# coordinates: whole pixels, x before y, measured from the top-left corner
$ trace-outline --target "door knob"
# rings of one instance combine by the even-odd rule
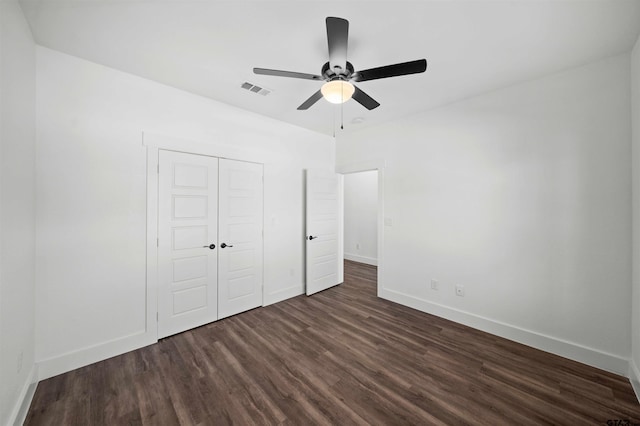
[[[312,240],[318,238],[318,236],[311,236],[311,235],[307,238],[310,240]]]
[[[203,246],[203,248],[208,248],[212,250],[215,249],[216,245],[215,247],[215,244],[209,244],[211,245],[206,246],[208,245]]]
[[[221,245],[221,248],[229,247],[233,247],[233,245],[227,245],[227,244],[223,242]]]

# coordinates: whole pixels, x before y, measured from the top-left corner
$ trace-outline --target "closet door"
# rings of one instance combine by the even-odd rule
[[[217,320],[218,316],[217,307],[218,267],[217,263],[218,198],[218,158],[161,150],[159,154],[159,189],[158,248],[159,282],[158,305],[158,339]]]
[[[224,318],[262,305],[263,259],[263,166],[259,164],[224,159],[220,159],[219,166],[219,242],[218,319]]]

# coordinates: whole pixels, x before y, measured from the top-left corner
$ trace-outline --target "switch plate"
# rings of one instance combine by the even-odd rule
[[[439,282],[437,280],[433,279],[431,279],[431,289],[436,291],[439,290]]]
[[[462,297],[464,297],[465,293],[464,286],[462,285],[456,285],[455,287],[456,295]]]
[[[386,226],[390,226],[388,227],[392,226],[392,219],[389,217],[385,217],[384,220],[384,225]]]

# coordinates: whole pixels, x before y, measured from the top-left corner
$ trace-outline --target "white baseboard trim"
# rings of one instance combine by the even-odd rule
[[[137,333],[92,346],[73,351],[57,356],[37,361],[39,372],[39,380],[43,380],[78,368],[156,343],[157,339],[156,333],[147,331]],[[264,296],[264,306],[276,303],[304,293],[304,285],[299,284]]]
[[[38,382],[38,365],[33,365],[29,374],[25,382],[18,398],[9,418],[7,425],[21,426],[25,420],[33,398]]]
[[[92,346],[77,350],[58,356],[38,361],[39,373],[39,380],[43,380],[75,369],[144,347],[157,342],[157,335],[147,332],[141,332]]]
[[[640,371],[632,358],[629,361],[628,377],[637,398],[640,403]]]
[[[629,360],[619,356],[553,337],[462,311],[399,292],[387,289],[380,289],[380,297],[436,316],[449,320],[544,351],[624,376],[629,375]]]
[[[294,286],[279,290],[273,293],[267,294],[264,295],[263,306],[267,306],[284,300],[304,294],[305,290],[304,284],[299,284]]]
[[[375,266],[377,266],[378,263],[376,258],[369,257],[357,255],[356,254],[344,253],[344,259]]]

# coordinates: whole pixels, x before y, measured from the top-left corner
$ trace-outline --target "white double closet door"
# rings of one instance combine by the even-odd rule
[[[212,322],[262,305],[263,249],[263,166],[259,164],[200,155],[159,150],[158,235],[158,339]]]

